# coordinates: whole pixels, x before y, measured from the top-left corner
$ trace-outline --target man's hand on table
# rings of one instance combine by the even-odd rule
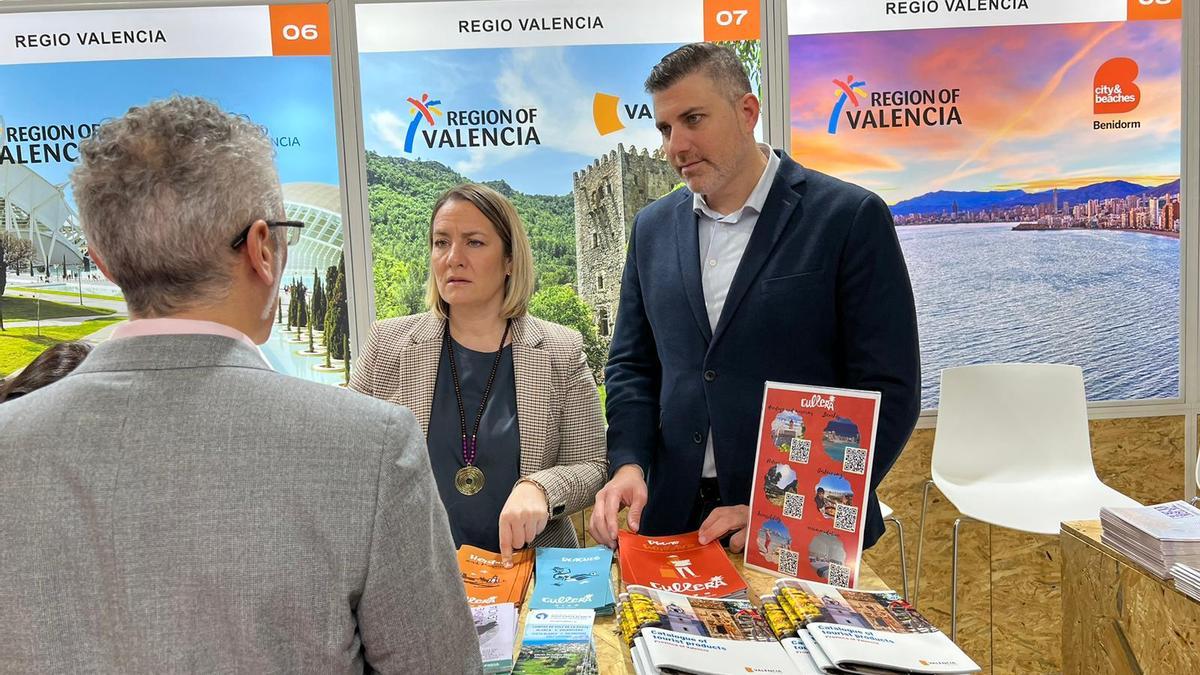
[[[619,525],[618,515],[622,508],[629,506],[627,522],[630,530],[636,533],[639,528],[641,515],[648,498],[648,491],[641,468],[634,464],[628,464],[619,468],[608,483],[597,493],[588,529],[592,537],[599,543],[612,549],[616,548]]]
[[[733,505],[735,506],[719,507],[714,509],[700,526],[699,533],[699,540],[702,545],[720,539],[730,532],[734,533],[730,540],[729,550],[733,553],[740,553],[745,547],[749,517],[749,510],[748,505]]]

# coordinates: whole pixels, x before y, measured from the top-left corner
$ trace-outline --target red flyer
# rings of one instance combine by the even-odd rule
[[[750,503],[750,518],[744,565],[770,573],[851,588],[857,584],[880,399],[880,393],[766,382]]]
[[[622,581],[626,585],[641,585],[664,591],[711,598],[744,597],[747,590],[745,582],[737,572],[721,544],[715,541],[700,545],[698,531],[659,537],[642,536],[623,530],[618,533],[619,545],[619,559]]]

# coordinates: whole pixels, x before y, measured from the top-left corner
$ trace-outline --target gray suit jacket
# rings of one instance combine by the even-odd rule
[[[353,393],[276,374],[248,346],[222,336],[185,335],[123,338],[100,344],[72,376],[0,407],[0,672],[55,672],[356,673],[364,668],[403,673],[480,672],[480,657],[443,507],[438,499],[419,425],[408,410]]]

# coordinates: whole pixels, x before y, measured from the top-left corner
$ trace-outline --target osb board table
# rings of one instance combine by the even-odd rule
[[[597,656],[597,664],[601,675],[635,673],[628,649],[620,637],[615,616],[597,616],[593,633]],[[747,570],[743,568],[742,554],[730,554],[730,559],[737,571],[747,583],[749,596],[756,601],[758,596],[768,593],[773,587],[777,577],[753,570]],[[867,590],[886,590],[887,586],[880,579],[864,562],[860,569],[858,587]],[[619,578],[618,568],[614,565],[614,578]]]
[[[1117,551],[1101,543],[1099,520],[1064,522],[1061,529],[1061,554],[1063,611],[1062,644],[1064,674],[1071,675],[1122,673],[1169,674],[1200,673],[1200,604],[1175,590],[1173,581],[1160,580]]]

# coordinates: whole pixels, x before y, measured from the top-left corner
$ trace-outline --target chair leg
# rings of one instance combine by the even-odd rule
[[[961,516],[954,521],[953,532],[952,571],[951,623],[951,639],[956,642],[957,626],[957,600],[958,566],[959,532],[961,523],[965,521],[974,521],[975,519],[965,516]]]
[[[909,583],[906,562],[906,550],[904,540],[904,530],[901,521],[893,515],[886,519],[894,523],[896,527],[899,541],[899,553],[902,581],[903,597],[907,603],[909,596]]]
[[[921,512],[919,521],[918,544],[913,596],[911,604],[914,608],[918,607],[920,588],[922,558],[925,527],[929,490],[934,484],[932,480],[927,480],[924,485]]]

